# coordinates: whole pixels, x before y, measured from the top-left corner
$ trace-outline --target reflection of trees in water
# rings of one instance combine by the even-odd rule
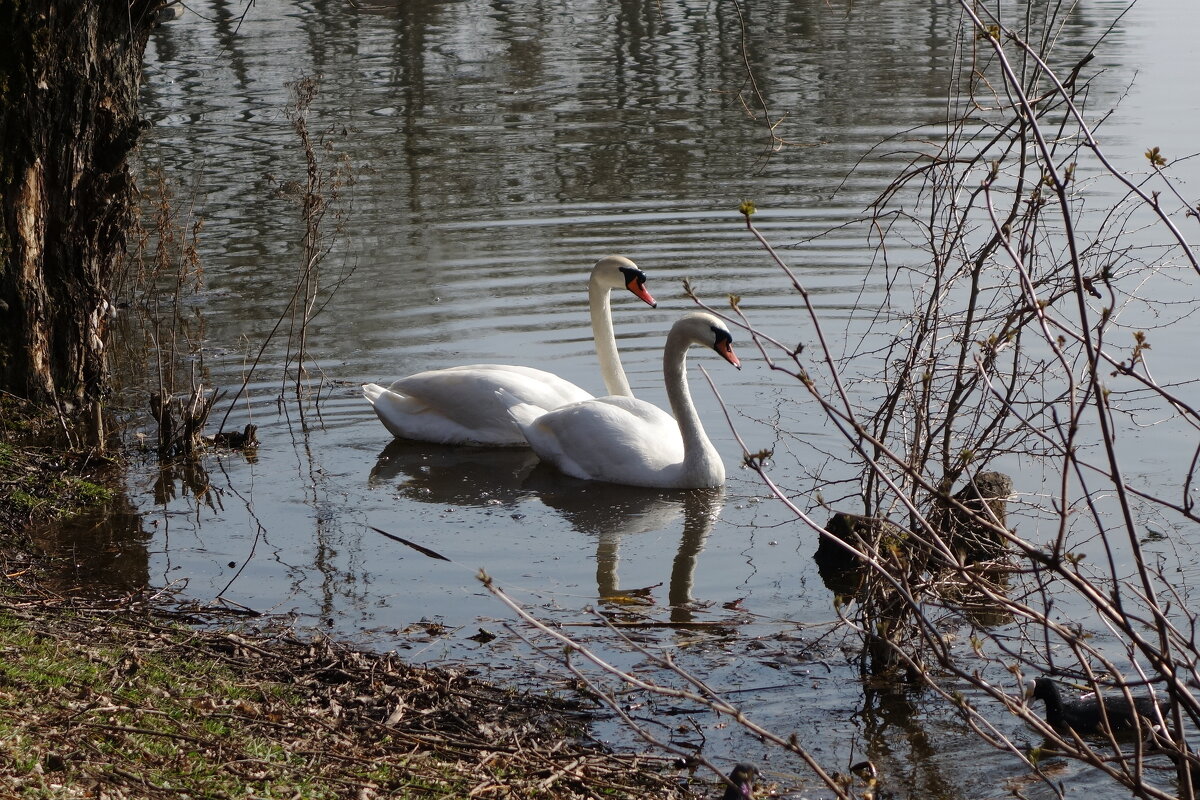
[[[673,560],[668,596],[673,622],[691,621],[693,577],[699,555],[723,505],[723,490],[671,492],[577,480],[539,463],[530,449],[448,447],[395,439],[381,453],[370,475],[370,482],[391,484],[405,497],[430,504],[476,507],[498,504],[511,506],[533,496],[564,519],[575,531],[596,538],[597,595],[602,600],[623,596],[618,577],[619,551],[622,538],[669,529],[682,517],[680,543]]]
[[[73,519],[40,526],[31,531],[31,543],[49,557],[48,584],[57,591],[87,596],[101,596],[117,592],[134,592],[149,586],[148,544],[152,537],[143,529],[141,516],[123,494],[116,499]]]
[[[196,550],[213,555],[213,597],[236,601],[241,583],[262,579],[254,573],[266,569],[263,562],[273,562],[282,572],[295,595],[308,597],[315,613],[328,623],[339,611],[338,598],[346,599],[352,607],[366,608],[371,601],[369,585],[362,580],[363,565],[356,562],[362,549],[349,539],[363,536],[357,525],[347,534],[338,494],[331,497],[329,479],[309,438],[310,430],[303,422],[294,422],[290,429],[296,434],[292,442],[297,457],[294,487],[307,516],[303,526],[311,525],[311,546],[301,550],[276,544],[271,537],[271,520],[261,518],[255,500],[254,483],[242,469],[226,470],[227,458],[256,463],[259,457],[252,451],[225,451],[225,455],[200,461],[180,459],[160,465],[154,477],[153,498],[165,524],[157,533],[165,538],[166,555],[171,555],[170,529],[178,507],[187,509],[191,533],[200,540]],[[227,519],[227,507],[244,516],[244,528],[236,532]],[[204,542],[205,533],[214,541]]]
[[[375,159],[373,168],[398,171],[387,183],[402,186],[409,211],[430,210],[433,203],[473,203],[550,195],[574,200],[632,195],[638,176],[657,175],[668,185],[744,179],[744,174],[712,175],[713,166],[729,163],[728,151],[744,152],[749,163],[762,155],[746,141],[758,134],[769,142],[759,101],[746,92],[746,64],[752,68],[772,121],[788,115],[777,133],[790,141],[813,143],[831,129],[847,126],[888,130],[896,120],[895,98],[942,97],[957,42],[958,12],[935,4],[884,9],[866,5],[835,9],[821,3],[768,2],[739,12],[728,4],[692,5],[654,2],[573,4],[569,13],[540,6],[470,0],[453,8],[434,2],[379,3],[350,15],[341,4],[320,2],[304,17],[301,51],[316,72],[333,73],[340,68],[339,42],[359,57],[380,59],[378,81],[396,87],[402,158]],[[1094,39],[1095,14],[1085,9],[1069,17],[1060,34],[1067,44]],[[481,119],[497,119],[498,148],[480,148]],[[374,30],[391,34],[385,62],[374,49]],[[371,97],[340,98],[352,108],[373,108]],[[490,169],[462,169],[464,159],[493,162]],[[510,159],[510,153],[544,153],[548,159]],[[820,117],[798,112],[819,107]]]
[[[956,759],[948,756],[945,744],[937,742],[938,729],[929,730],[929,718],[915,693],[903,690],[879,690],[864,684],[863,704],[860,715],[864,756],[892,781],[904,783],[904,792],[896,785],[897,794],[943,800],[953,800],[969,795],[968,789],[962,785],[961,775],[945,775],[941,766],[944,762],[955,763]]]
[[[286,79],[258,72],[262,46],[291,49],[296,70],[336,77],[350,60],[370,65],[368,79],[336,80],[337,89],[318,104],[335,104],[340,113],[390,107],[397,125],[386,152],[365,150],[364,159],[409,213],[431,212],[438,203],[486,203],[514,197],[607,198],[631,195],[638,176],[659,175],[666,186],[745,175],[713,176],[710,171],[733,151],[744,151],[751,162],[762,154],[744,142],[764,125],[744,112],[745,61],[750,63],[775,116],[818,103],[829,114],[831,97],[854,98],[836,106],[854,125],[890,124],[891,105],[874,99],[942,92],[944,56],[952,41],[933,32],[949,28],[935,7],[886,16],[874,8],[838,13],[820,4],[775,3],[758,9],[745,19],[723,3],[701,11],[686,5],[645,2],[575,6],[569,15],[537,5],[506,4],[502,12],[483,0],[450,6],[432,2],[383,3],[357,9],[325,0],[312,3],[305,13],[268,17],[223,0],[209,0],[183,23],[161,29],[153,38],[157,57],[168,64],[180,58],[182,36],[207,36],[219,56],[217,73],[204,78],[230,107],[220,118],[257,122],[264,106],[256,80],[282,91]],[[150,82],[148,94],[198,117],[192,77],[185,74],[174,83]],[[276,153],[242,154],[241,177],[256,180],[265,172],[284,180]],[[834,122],[797,115],[789,119],[784,137],[810,141]],[[928,54],[929,70],[910,68],[914,42]],[[288,137],[283,129],[264,131],[260,124],[252,135]],[[481,136],[500,136],[499,147],[480,147]],[[196,151],[188,163],[206,163],[213,153]],[[544,158],[510,158],[511,153],[545,154]],[[880,38],[897,43],[895,48],[880,47]],[[249,157],[264,158],[263,164],[244,164]],[[905,69],[889,60],[904,57]],[[418,227],[404,233],[421,237]]]
[[[208,472],[198,460],[190,459],[161,462],[155,477],[153,492],[155,504],[162,507],[181,497],[193,497],[197,508],[206,506],[216,513],[222,509],[220,493],[213,489]]]

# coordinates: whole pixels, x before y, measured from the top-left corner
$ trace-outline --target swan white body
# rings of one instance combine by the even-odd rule
[[[673,417],[652,404],[631,397],[613,396],[583,400],[546,413],[531,404],[514,403],[509,410],[536,454],[565,473],[577,478],[653,488],[683,489],[723,486],[726,474],[722,460],[706,436],[690,395],[686,378],[686,352],[693,343],[711,347],[735,366],[741,366],[732,349],[730,332],[716,316],[699,312],[685,315],[672,326],[664,348],[663,372]]]
[[[498,446],[525,446],[527,441],[507,411],[509,403],[524,403],[546,412],[570,403],[593,398],[589,392],[551,373],[523,366],[475,364],[421,372],[398,380],[386,388],[376,384],[363,384],[363,393],[386,428],[396,437],[446,444]],[[633,396],[620,361],[611,319],[610,290],[625,287],[652,307],[657,304],[644,286],[645,275],[630,259],[611,255],[595,263],[589,279],[589,303],[594,341],[606,390],[613,395]]]

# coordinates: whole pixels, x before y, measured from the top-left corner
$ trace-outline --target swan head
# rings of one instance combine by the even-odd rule
[[[625,288],[652,307],[657,308],[657,302],[645,287],[647,276],[632,260],[622,256],[613,255],[601,259],[594,265],[590,281],[601,288],[608,289]]]
[[[740,361],[732,349],[732,336],[728,330],[723,325],[712,327],[716,340],[712,348],[727,361],[740,370]]]
[[[704,312],[693,312],[684,315],[673,324],[669,338],[683,338],[690,344],[707,346],[715,351],[731,364],[740,369],[740,361],[734,352],[732,346],[732,335],[723,321],[714,315]]]

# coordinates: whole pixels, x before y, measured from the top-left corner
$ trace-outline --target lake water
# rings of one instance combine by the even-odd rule
[[[203,0],[153,35],[146,62],[144,166],[165,173],[180,208],[205,220],[199,243],[203,288],[186,305],[205,381],[235,390],[292,296],[303,263],[301,210],[292,183],[305,180],[305,160],[287,113],[293,84],[306,75],[320,79],[307,121],[324,165],[344,164],[350,177],[328,217],[317,316],[307,328],[307,361],[318,395],[298,404],[282,374],[287,357],[282,337],[268,345],[226,427],[258,425],[258,456],[213,456],[204,478],[137,473],[130,494],[144,515],[136,542],[113,545],[131,565],[122,581],[172,586],[201,602],[237,604],[426,662],[465,661],[502,682],[563,671],[506,631],[513,618],[475,579],[479,567],[540,617],[561,623],[622,666],[645,668],[645,658],[589,624],[591,606],[641,624],[638,641],[664,647],[771,727],[796,735],[832,771],[869,756],[899,795],[932,798],[1008,796],[1005,780],[1022,781],[1020,764],[969,736],[933,697],[881,698],[863,690],[839,646],[831,597],[812,564],[817,536],[788,513],[740,463],[740,451],[714,397],[692,366],[693,396],[730,472],[724,492],[664,493],[585,484],[558,476],[528,453],[393,443],[357,388],[438,366],[482,362],[519,363],[546,368],[596,393],[601,388],[587,324],[585,274],[600,255],[623,253],[647,271],[658,309],[614,294],[614,322],[635,394],[665,406],[658,353],[673,318],[694,306],[681,290],[684,278],[717,307],[735,292],[759,325],[786,339],[812,343],[813,333],[799,299],[741,224],[739,201],[757,203],[756,221],[800,274],[839,350],[857,347],[884,280],[863,211],[911,158],[904,132],[943,117],[959,12],[949,4],[761,3],[740,13],[728,2],[528,4],[505,2],[304,3],[236,4]],[[1099,110],[1121,103],[1102,129],[1110,157],[1140,171],[1150,145],[1178,158],[1194,149],[1200,105],[1176,80],[1200,67],[1185,16],[1197,14],[1185,0],[1150,0],[1126,13],[1099,51],[1090,103]],[[775,448],[777,480],[823,522],[815,479],[840,479],[846,444],[827,429],[796,381],[770,371],[742,336],[740,372],[698,351],[750,449]],[[688,731],[660,700],[636,712],[662,738],[705,743],[710,756],[758,760],[772,778],[791,786],[816,786],[802,768],[703,713]],[[1125,5],[1098,1],[1063,31],[1062,58],[1078,59]],[[1154,345],[1164,367],[1192,368],[1194,326]],[[372,530],[407,538],[452,560],[432,560]],[[740,50],[743,38],[762,99],[750,90]],[[1094,791],[1104,783],[1072,773],[1072,791]],[[1001,721],[1005,734],[1032,740],[1016,721]],[[470,638],[482,628],[501,636],[488,644]],[[889,260],[921,257],[892,244]],[[1136,462],[1156,470],[1152,446]],[[1185,161],[1179,168],[1195,184],[1196,166]],[[1051,796],[1032,781],[1027,796]]]

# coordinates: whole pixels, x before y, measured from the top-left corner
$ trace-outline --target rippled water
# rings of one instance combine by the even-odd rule
[[[710,391],[691,375],[705,426],[731,469],[725,492],[672,494],[584,484],[554,474],[527,453],[393,443],[356,388],[435,366],[509,361],[545,368],[596,392],[601,388],[587,324],[585,283],[592,261],[611,252],[629,256],[648,272],[659,309],[614,296],[614,319],[626,368],[637,396],[665,405],[658,354],[672,318],[691,306],[680,286],[686,277],[714,304],[735,292],[760,325],[800,343],[813,337],[798,299],[742,226],[737,203],[752,198],[760,226],[797,269],[841,347],[855,348],[863,314],[882,302],[862,210],[912,156],[903,132],[943,116],[957,14],[936,4],[763,3],[747,10],[747,51],[767,108],[750,91],[739,52],[743,33],[735,6],[726,2],[524,4],[503,2],[275,3],[244,8],[212,0],[155,33],[149,52],[144,101],[152,123],[141,159],[170,177],[178,202],[205,220],[200,242],[204,286],[191,307],[204,328],[203,373],[218,386],[236,387],[287,303],[302,265],[300,209],[288,181],[304,181],[304,158],[287,115],[292,82],[320,76],[307,125],[330,145],[323,163],[344,159],[353,182],[340,188],[341,231],[323,265],[323,310],[308,329],[309,366],[320,383],[320,400],[298,406],[282,380],[283,345],[270,345],[226,427],[256,423],[262,444],[255,459],[221,456],[201,476],[146,474],[133,488],[150,540],[128,551],[152,584],[184,587],[188,596],[286,614],[380,648],[401,648],[415,660],[460,659],[484,664],[492,677],[525,676],[541,659],[508,636],[486,646],[468,638],[482,627],[499,633],[510,616],[474,578],[479,566],[542,616],[577,625],[591,604],[636,611],[638,620],[676,624],[641,631],[772,724],[796,733],[831,769],[863,755],[881,762],[893,784],[919,797],[1002,796],[996,777],[1020,774],[935,706],[865,694],[824,634],[833,618],[832,599],[811,562],[816,543],[739,464],[740,452]],[[1137,81],[1107,130],[1111,156],[1131,165],[1150,144],[1185,153],[1200,112],[1168,87],[1169,75],[1198,66],[1169,0],[1155,0],[1127,15],[1098,55],[1104,67],[1091,101],[1103,109]],[[710,372],[750,448],[779,448],[779,477],[806,507],[817,505],[809,472],[840,469],[827,457],[846,446],[826,431],[795,384],[769,371],[743,342],[743,371],[693,353]],[[1101,1],[1063,33],[1064,57],[1077,58],[1124,5]],[[760,758],[759,749],[705,718],[709,751]],[[434,561],[372,530],[403,536],[452,560]],[[622,665],[637,666],[640,656],[604,649]],[[920,256],[892,249],[894,262]]]

